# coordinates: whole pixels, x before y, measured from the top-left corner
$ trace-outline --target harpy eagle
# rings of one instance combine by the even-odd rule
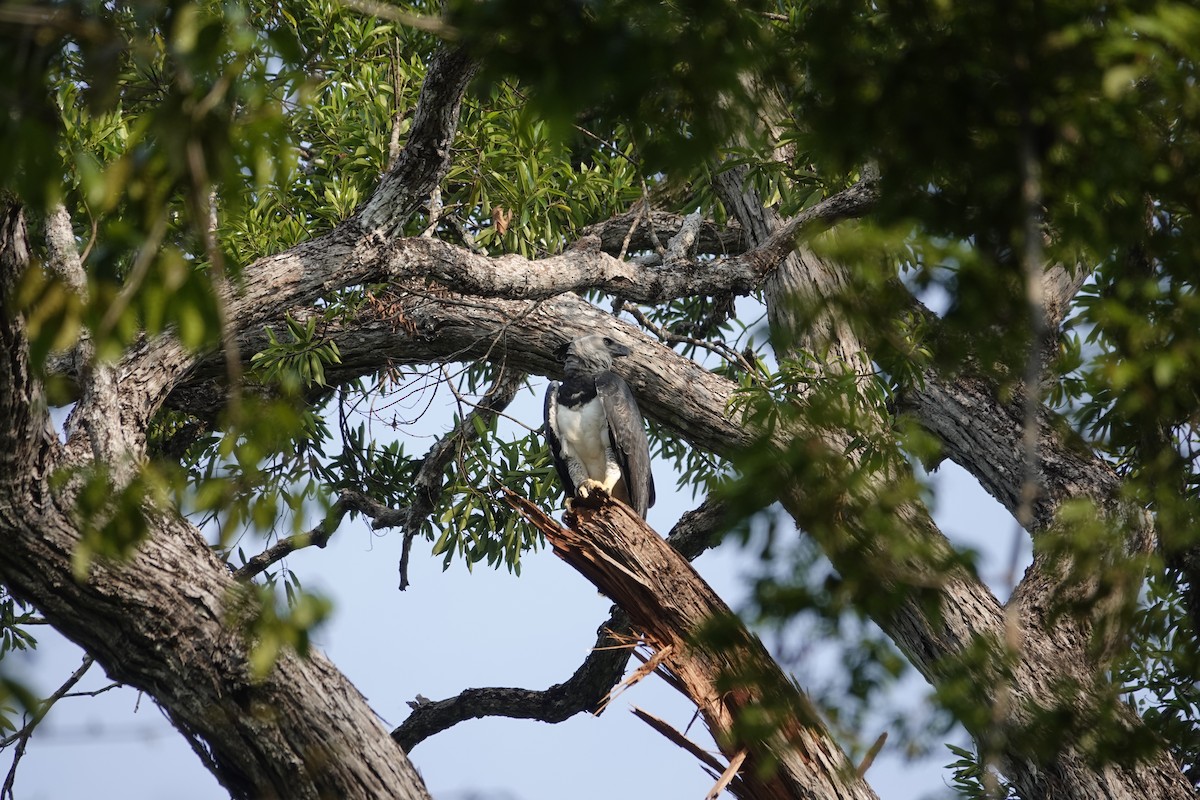
[[[650,464],[649,444],[637,402],[626,382],[612,371],[613,357],[629,355],[628,347],[605,336],[595,334],[578,338],[558,350],[565,365],[565,380],[561,383],[551,382],[545,400],[546,433],[552,457],[568,497],[587,498],[593,490],[600,488],[627,504],[644,518],[656,499]]]

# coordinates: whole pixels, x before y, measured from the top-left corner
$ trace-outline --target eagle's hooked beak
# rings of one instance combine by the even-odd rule
[[[605,344],[610,353],[615,357],[622,357],[630,355],[631,351],[627,345],[606,337],[605,340]]]

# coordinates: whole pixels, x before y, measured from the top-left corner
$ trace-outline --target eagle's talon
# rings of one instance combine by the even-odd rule
[[[587,479],[577,488],[576,495],[582,499],[588,499],[592,493],[597,492],[609,493],[609,491],[602,482],[592,479]]]

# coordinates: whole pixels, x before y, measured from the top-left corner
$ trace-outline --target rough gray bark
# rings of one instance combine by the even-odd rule
[[[397,235],[405,223],[438,186],[449,163],[451,145],[457,128],[463,95],[478,66],[463,48],[443,46],[434,54],[413,117],[411,131],[420,133],[410,137],[402,151],[358,215],[362,227],[389,236]]]
[[[1005,609],[976,577],[943,561],[952,551],[923,506],[911,503],[892,512],[905,520],[908,535],[923,559],[889,567],[885,553],[876,570],[885,583],[909,584],[897,608],[874,618],[935,686],[947,678],[946,667],[975,642],[990,641],[1015,655],[1018,663],[1009,675],[978,676],[980,691],[993,695],[994,714],[989,729],[972,731],[988,759],[997,759],[1006,775],[1026,797],[1191,797],[1192,789],[1168,753],[1125,767],[1092,767],[1081,743],[1065,742],[1050,763],[1034,763],[1018,745],[1038,709],[1063,709],[1087,719],[1104,701],[1107,681],[1102,656],[1115,637],[1121,609],[1136,596],[1139,581],[1130,577],[1123,585],[1106,587],[1113,595],[1101,598],[1099,576],[1067,582],[1068,566],[1042,551]],[[1025,483],[1022,407],[1000,402],[997,387],[960,380],[953,385],[951,402],[935,404],[933,392],[948,388],[932,378],[912,392],[921,404],[918,418],[943,439],[959,461],[1012,510]],[[799,348],[821,356],[833,376],[846,369],[861,370],[871,362],[849,325],[833,310],[804,320],[796,311],[829,308],[824,302],[838,297],[844,284],[839,265],[825,263],[801,245],[770,275],[765,292],[777,355],[784,358]],[[1057,506],[1069,498],[1087,497],[1112,516],[1123,536],[1110,556],[1115,560],[1147,554],[1153,543],[1148,516],[1117,504],[1115,474],[1093,454],[1081,453],[1051,427],[1050,413],[1042,409],[1038,470],[1041,481],[1037,534],[1048,525]],[[747,231],[751,243],[773,236],[785,223],[743,186],[737,169],[718,175],[718,191]],[[873,556],[869,530],[858,531],[852,518],[845,527],[859,545],[821,541],[836,568],[861,569],[857,561]],[[1047,275],[1057,320],[1066,301],[1078,289],[1081,279],[1058,267]],[[853,464],[846,433],[806,432]],[[781,498],[802,528],[806,519],[802,487],[796,487]],[[1092,615],[1057,615],[1066,597],[1092,602]],[[874,477],[881,492],[894,477],[881,472]],[[1132,728],[1140,724],[1129,712],[1118,723]],[[968,410],[961,401],[968,396],[975,402]],[[921,562],[941,565],[931,572]],[[1087,737],[1086,725],[1076,736]]]
[[[239,588],[196,529],[170,510],[146,509],[151,533],[127,562],[95,562],[84,580],[75,578],[71,558],[81,541],[80,524],[74,517],[71,485],[52,487],[49,476],[56,470],[80,467],[49,429],[45,407],[29,371],[27,344],[20,316],[0,316],[0,406],[8,423],[0,427],[0,532],[0,579],[16,594],[34,603],[55,628],[93,654],[113,679],[148,690],[186,736],[201,741],[210,769],[235,798],[427,797],[422,781],[358,691],[318,653],[305,660],[286,654],[263,681],[252,679],[247,659],[248,645],[230,619],[237,614]],[[0,298],[7,306],[13,279],[28,262],[21,209],[10,203],[0,213]]]

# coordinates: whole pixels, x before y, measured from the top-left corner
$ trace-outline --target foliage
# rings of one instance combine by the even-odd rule
[[[904,671],[900,654],[871,623],[910,597],[905,578],[921,571],[977,570],[973,551],[917,545],[900,510],[931,495],[912,463],[938,464],[940,443],[893,411],[934,372],[992,382],[1013,401],[1030,359],[1046,348],[1045,396],[1073,444],[1105,457],[1124,478],[1121,502],[1152,512],[1162,544],[1129,633],[1131,655],[1114,670],[1138,711],[1197,780],[1197,646],[1186,603],[1198,584],[1197,398],[1200,394],[1200,317],[1195,266],[1200,256],[1195,200],[1200,194],[1200,12],[1183,2],[1050,0],[996,4],[928,0],[610,3],[451,2],[445,28],[483,61],[481,77],[466,99],[447,177],[402,233],[433,236],[491,255],[543,256],[564,251],[585,227],[643,202],[724,222],[731,216],[713,188],[714,176],[741,167],[764,203],[790,216],[876,169],[883,184],[878,212],[811,243],[820,255],[848,265],[845,283],[824,299],[783,309],[812,326],[789,341],[762,331],[760,298],[688,297],[638,309],[658,334],[684,338],[676,348],[740,384],[729,412],[764,438],[727,463],[652,425],[653,446],[680,486],[728,498],[744,538],[764,555],[750,612],[766,631],[797,624],[835,643],[842,676],[817,696],[847,738],[863,729],[877,700]],[[18,292],[38,370],[86,333],[101,358],[113,360],[146,335],[171,330],[191,349],[215,348],[224,333],[218,295],[251,262],[328,232],[353,216],[406,141],[435,38],[329,0],[202,2],[57,5],[35,38],[0,29],[1,62],[0,190],[20,196],[36,218],[60,200],[73,218],[89,283],[84,297],[41,269],[29,270]],[[342,381],[343,353],[331,331],[366,308],[387,310],[391,286],[351,286],[261,332],[239,400],[213,421],[162,411],[150,435],[157,459],[119,488],[105,465],[57,476],[74,487],[85,542],[75,554],[77,573],[136,549],[155,510],[175,505],[212,528],[218,553],[245,561],[249,530],[270,537],[301,530],[350,489],[396,510],[413,506],[425,451],[406,433],[456,430],[495,375],[482,363],[423,370],[382,363]],[[542,543],[498,498],[509,489],[553,510],[561,498],[538,433],[476,418],[439,477],[445,487],[415,531],[444,562],[520,569],[520,555]],[[1141,567],[1107,558],[1124,522],[1091,503],[1071,503],[1039,551],[1105,590],[1139,581]],[[248,595],[252,663],[261,676],[286,647],[302,652],[330,607],[284,571],[282,604],[271,583]],[[1011,666],[996,642],[975,641],[946,673],[931,731],[941,736],[950,716],[977,731],[988,726],[980,689]],[[1090,275],[1068,319],[1043,342],[1034,341],[1022,270],[1031,253]],[[844,365],[805,337],[836,315],[844,318],[873,354],[871,362]],[[33,645],[28,614],[7,597],[0,607],[0,655]],[[968,797],[989,795],[981,756],[953,747],[955,786]],[[794,548],[795,529],[773,516],[781,489],[801,486],[788,510],[808,538]],[[1082,724],[1048,719],[1038,746]],[[1071,595],[1053,615],[1080,613],[1096,601]],[[765,443],[780,430],[799,431],[782,455]],[[429,412],[435,401],[454,407],[445,426]]]
[[[1194,627],[1187,610],[1178,575],[1160,571],[1148,581],[1145,605],[1134,629],[1130,651],[1118,666],[1117,675],[1128,688],[1131,702],[1159,735],[1172,744],[1172,751],[1193,783],[1200,784],[1200,747],[1197,732],[1200,709],[1200,686],[1195,677],[1198,671]]]
[[[267,675],[285,648],[305,657],[309,652],[312,630],[328,617],[332,609],[330,601],[320,595],[302,591],[300,582],[296,574],[288,571],[283,580],[286,603],[278,603],[275,581],[255,586],[249,604],[251,611],[249,618],[240,622],[244,627],[250,640],[249,663],[253,677],[260,680]]]
[[[994,773],[990,773],[976,752],[951,744],[945,745],[958,759],[945,766],[952,771],[952,784],[958,796],[970,800],[1004,800],[1016,796],[1011,787],[996,778]]]

